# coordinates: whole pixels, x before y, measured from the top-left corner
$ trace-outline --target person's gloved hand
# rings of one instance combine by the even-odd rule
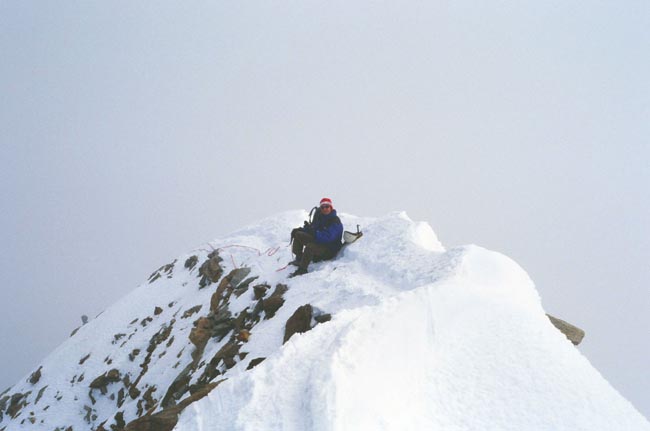
[[[307,222],[305,221],[302,229],[303,231],[312,235],[315,235],[315,230],[313,226]]]

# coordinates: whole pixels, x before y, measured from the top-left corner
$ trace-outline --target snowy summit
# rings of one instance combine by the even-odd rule
[[[338,214],[347,230],[354,231],[359,223],[365,236],[344,248],[335,260],[311,264],[308,274],[289,279],[291,254],[287,236],[308,217],[304,211],[292,211],[268,218],[182,256],[154,272],[144,284],[82,327],[43,361],[38,368],[0,395],[0,430],[172,430],[313,431],[403,430],[650,430],[650,423],[600,375],[544,312],[536,288],[524,270],[506,256],[473,245],[445,250],[428,224],[410,220],[405,213],[393,213],[377,219]]]

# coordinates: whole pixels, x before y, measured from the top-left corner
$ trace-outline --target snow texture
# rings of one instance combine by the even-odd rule
[[[39,382],[30,384],[30,374],[3,395],[25,394],[26,405],[14,419],[5,413],[0,423],[7,430],[93,429],[116,424],[115,415],[119,411],[128,423],[148,410],[159,411],[162,397],[182,369],[192,361],[193,346],[187,339],[197,317],[207,314],[215,285],[198,289],[197,268],[183,268],[183,262],[195,254],[202,263],[213,249],[219,249],[225,271],[247,266],[260,283],[288,285],[284,303],[273,318],[265,318],[255,325],[236,364],[214,380],[226,379],[203,399],[188,406],[181,414],[175,431],[231,430],[251,431],[270,430],[300,431],[387,430],[619,430],[650,431],[650,423],[600,375],[584,356],[548,321],[533,283],[524,270],[506,256],[473,245],[445,250],[428,224],[411,221],[405,213],[392,213],[380,218],[363,218],[340,213],[345,227],[352,231],[361,224],[364,237],[343,250],[336,260],[312,264],[308,275],[287,279],[292,267],[283,267],[292,257],[287,242],[288,233],[308,216],[304,211],[291,211],[265,219],[176,259],[173,269],[159,271],[160,279],[145,283],[84,326],[43,361]],[[89,387],[90,381],[115,367],[143,392],[151,390],[154,406],[143,406],[127,397],[118,404],[120,383],[110,383],[105,394]],[[310,303],[317,313],[331,313],[333,320],[315,325],[311,331],[295,334],[283,345],[285,323],[298,307]],[[251,289],[239,296],[231,295],[229,307],[234,316],[256,305]],[[210,339],[202,356],[209,361],[229,339]],[[163,342],[151,348],[152,338],[168,330]],[[191,380],[195,383],[207,365],[204,360]],[[246,369],[255,358],[267,358],[251,370]],[[200,304],[201,310],[188,318],[182,315]]]

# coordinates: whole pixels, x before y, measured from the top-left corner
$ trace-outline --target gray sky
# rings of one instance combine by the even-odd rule
[[[331,196],[338,210],[368,217],[404,209],[413,219],[429,221],[446,247],[474,243],[505,253],[521,264],[536,282],[546,310],[587,330],[581,350],[602,374],[646,416],[650,418],[649,319],[650,240],[647,225],[650,215],[650,3],[645,0],[618,2],[515,1],[393,2],[301,1],[279,2],[40,2],[7,0],[0,2],[0,269],[1,273],[0,392],[37,367],[42,358],[67,338],[82,314],[94,316],[138,285],[157,267],[203,243],[260,218],[288,209],[309,208],[322,196]]]

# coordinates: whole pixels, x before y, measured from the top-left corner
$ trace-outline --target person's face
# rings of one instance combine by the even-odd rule
[[[328,215],[331,213],[332,209],[333,208],[329,205],[325,204],[320,206],[320,210],[324,215]]]

